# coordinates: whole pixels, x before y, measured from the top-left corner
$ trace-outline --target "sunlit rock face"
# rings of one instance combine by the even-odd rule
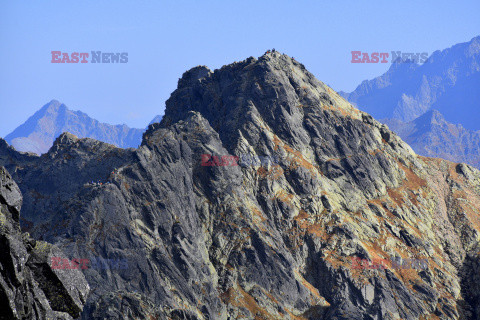
[[[80,139],[70,134],[62,134],[44,156],[31,158],[4,156],[10,149],[0,147],[0,160],[8,165],[24,196],[22,227],[36,237],[61,247],[68,259],[126,259],[128,268],[89,268],[82,271],[91,289],[82,316],[83,320],[127,317],[173,319],[457,319],[478,316],[478,277],[480,172],[466,165],[417,156],[411,148],[385,126],[355,108],[306,70],[302,64],[279,52],[270,52],[257,59],[251,58],[212,71],[205,67],[197,67],[185,73],[168,101],[162,121],[149,126],[138,149],[122,149],[91,139]],[[231,160],[247,156],[276,160],[257,163]],[[230,161],[202,162],[202,154]],[[377,261],[386,261],[380,268]]]

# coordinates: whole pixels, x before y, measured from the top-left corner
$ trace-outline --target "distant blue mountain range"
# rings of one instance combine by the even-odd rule
[[[99,122],[80,111],[72,111],[65,105],[56,100],[53,100],[46,104],[23,124],[18,127],[12,132],[5,137],[5,140],[17,150],[27,152],[33,152],[39,154],[46,153],[53,144],[54,140],[63,132],[69,132],[81,138],[92,138],[124,148],[133,147],[137,147],[141,143],[142,135],[145,129],[130,128],[126,125],[113,125]],[[152,122],[156,122],[161,120],[162,116],[156,116]]]
[[[450,48],[440,51],[435,51],[424,64],[420,65],[413,63],[394,63],[386,73],[372,80],[364,80],[352,93],[338,92],[361,110],[370,114],[380,121],[385,123],[411,145],[417,153],[428,156],[440,157],[457,162],[466,162],[478,167],[480,163],[478,138],[480,127],[480,35],[468,42],[455,45]]]

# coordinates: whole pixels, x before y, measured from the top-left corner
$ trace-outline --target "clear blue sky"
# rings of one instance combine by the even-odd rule
[[[432,52],[470,39],[480,34],[480,0],[466,1],[289,1],[145,1],[0,1],[0,7],[0,136],[5,136],[51,99],[57,99],[73,110],[80,110],[101,121],[114,124],[123,123],[133,127],[144,127],[156,115],[163,111],[165,101],[176,87],[178,79],[184,71],[197,65],[206,65],[212,69],[252,56],[260,57],[267,48],[274,48],[298,59],[318,78],[336,90],[351,91],[364,79],[370,79],[383,73],[390,64],[350,64],[352,50],[387,52],[398,50],[405,52]],[[67,52],[89,52],[96,49],[105,52],[128,52],[129,62],[125,64],[51,64],[51,50]]]

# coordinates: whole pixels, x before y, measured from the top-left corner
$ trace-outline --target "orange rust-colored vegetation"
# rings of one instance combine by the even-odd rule
[[[247,309],[253,315],[254,319],[263,320],[277,319],[265,310],[260,307],[254,298],[240,287],[237,282],[236,291],[232,286],[225,292],[221,294],[221,298],[224,303],[230,304],[237,307],[242,307]],[[246,318],[248,318],[248,315],[242,315]]]

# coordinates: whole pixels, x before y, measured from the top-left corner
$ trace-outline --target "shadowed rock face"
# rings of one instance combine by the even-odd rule
[[[0,303],[0,319],[71,319],[78,318],[84,306],[89,289],[88,285],[82,273],[77,270],[53,270],[50,266],[51,256],[64,257],[64,255],[57,247],[47,243],[31,239],[28,234],[22,234],[20,230],[19,213],[22,202],[22,197],[19,189],[4,167],[0,167]]]
[[[82,314],[82,319],[97,319],[131,317],[161,319],[332,319],[454,319],[479,317],[478,277],[480,173],[471,167],[442,160],[420,157],[384,125],[356,109],[288,56],[273,52],[212,71],[205,67],[197,67],[185,73],[167,103],[163,121],[149,126],[138,149],[125,150],[90,139],[79,139],[70,134],[61,134],[48,153],[28,161],[3,155],[11,151],[0,143],[0,161],[8,161],[24,195],[23,225],[35,238],[53,242],[64,250],[69,258],[128,259],[128,269],[85,270],[84,274],[92,289]],[[279,158],[277,165],[202,166],[202,154],[268,156]],[[427,259],[427,270],[401,269],[388,265],[386,269],[352,269],[352,257],[373,261],[377,259]]]

